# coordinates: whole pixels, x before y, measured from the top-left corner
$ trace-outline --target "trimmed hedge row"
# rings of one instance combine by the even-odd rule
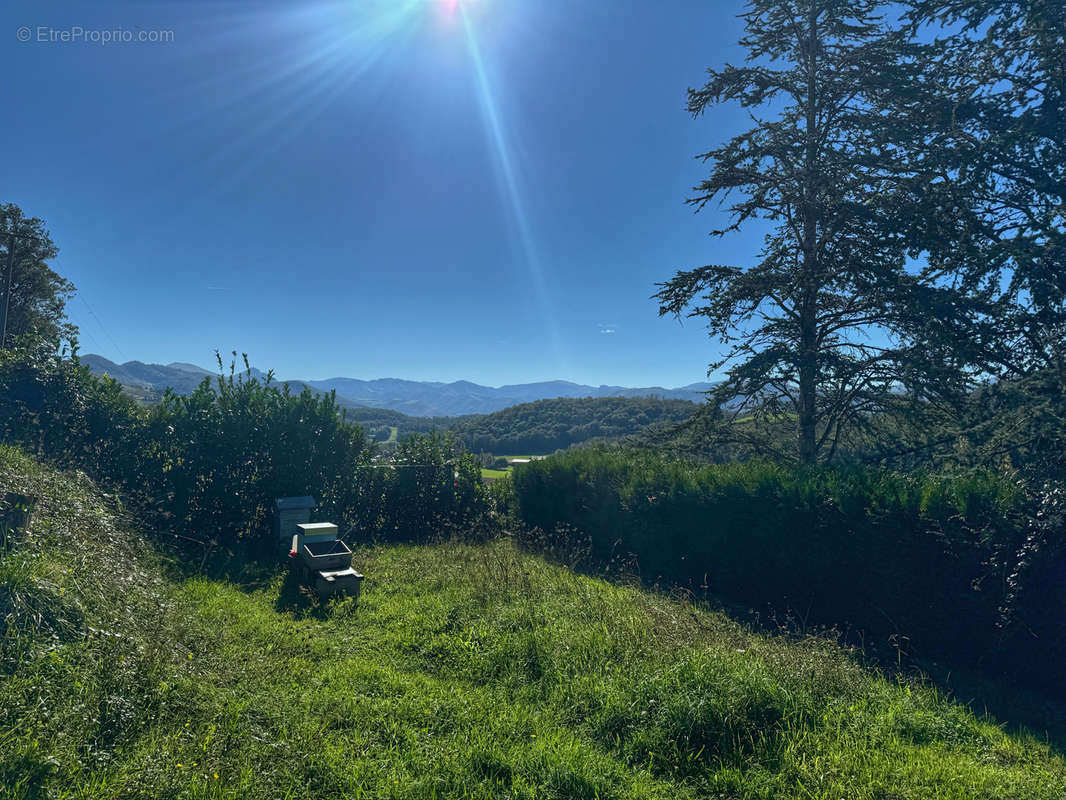
[[[877,469],[784,466],[758,462],[699,466],[628,451],[586,448],[522,466],[513,476],[519,517],[526,525],[549,531],[567,527],[588,538],[595,561],[632,556],[643,580],[686,585],[762,609],[788,610],[805,622],[849,627],[884,641],[890,637],[914,652],[1009,671],[1036,683],[1060,677],[1066,639],[1066,594],[1055,595],[1055,573],[1066,564],[1060,546],[1033,553],[1025,549],[1033,537],[1028,496],[1016,486],[989,473],[905,475]],[[1022,585],[1028,575],[1039,579],[1031,586]]]

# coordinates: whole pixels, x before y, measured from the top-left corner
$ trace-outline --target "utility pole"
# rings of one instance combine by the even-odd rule
[[[6,339],[8,315],[15,262],[15,244],[17,235],[14,229],[9,233],[8,244],[8,253],[3,302],[0,306],[0,350],[6,349]]]

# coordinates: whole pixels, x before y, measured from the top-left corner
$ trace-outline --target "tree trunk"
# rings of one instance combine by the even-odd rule
[[[812,301],[809,312],[805,307],[801,321],[801,343],[799,373],[799,403],[798,414],[799,436],[799,458],[805,464],[813,464],[816,460],[817,392],[817,355],[815,343],[815,320],[814,305]]]
[[[800,309],[799,378],[798,414],[799,456],[804,465],[816,462],[817,390],[817,302],[820,279],[816,241],[818,234],[817,216],[818,188],[817,118],[818,74],[818,42],[817,3],[811,1],[808,12],[807,71],[805,176],[803,218],[803,295]]]

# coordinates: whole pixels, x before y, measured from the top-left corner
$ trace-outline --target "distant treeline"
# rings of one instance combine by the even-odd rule
[[[421,417],[411,416],[390,409],[348,405],[338,399],[338,405],[344,408],[348,420],[356,423],[366,429],[371,438],[380,439],[388,438],[388,433],[394,426],[398,431],[398,436],[402,439],[405,435],[447,431],[457,420],[465,417]]]
[[[639,435],[653,437],[651,432],[658,431],[660,436],[670,434],[676,425],[693,417],[701,406],[686,400],[651,397],[548,398],[514,406],[490,414],[428,417],[413,416],[391,409],[354,405],[340,398],[334,398],[335,405],[344,411],[347,420],[363,428],[371,440],[383,443],[390,439],[395,427],[397,442],[411,435],[450,432],[456,440],[473,453],[518,454],[547,454],[592,440],[608,441]],[[143,405],[150,408],[161,403],[166,393],[120,384],[122,390]],[[290,384],[291,393],[297,394],[307,386]],[[254,371],[240,376],[246,380],[259,375]],[[193,393],[179,390],[177,396]],[[217,382],[217,377],[210,380],[213,387]]]
[[[471,452],[503,454],[546,454],[594,439],[609,440],[635,435],[651,427],[668,429],[691,418],[701,406],[686,400],[651,398],[608,397],[604,398],[564,398],[540,400],[510,407],[491,414],[453,417],[413,417],[393,410],[363,407],[347,407],[348,418],[364,427],[372,438],[381,441],[389,438],[391,428],[396,427],[399,440],[408,435],[448,431]]]
[[[565,398],[541,400],[511,407],[492,414],[471,416],[453,422],[448,430],[471,451],[514,454],[547,454],[593,439],[610,439],[634,434],[652,425],[666,423],[679,423],[694,415],[699,406],[689,401],[648,398],[609,397],[605,398]]]

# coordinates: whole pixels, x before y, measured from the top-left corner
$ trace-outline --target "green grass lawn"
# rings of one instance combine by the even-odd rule
[[[486,467],[481,467],[481,478],[491,478],[493,481],[506,475],[511,475],[511,470],[515,467],[508,465],[506,469],[493,469]],[[545,455],[502,455],[499,457],[509,461],[516,459],[543,459]]]
[[[86,479],[60,475],[0,447],[0,486],[40,496],[32,536],[10,548],[0,561],[0,616],[7,620],[0,665],[0,797],[30,798],[797,798],[895,800],[937,798],[1061,799],[1066,793],[1066,762],[1035,738],[1015,736],[920,687],[900,685],[864,670],[833,644],[817,638],[794,642],[753,634],[724,616],[658,595],[585,577],[521,552],[512,544],[360,547],[356,565],[367,575],[362,596],[316,606],[273,564],[228,563],[230,578],[185,575],[157,553]]]

